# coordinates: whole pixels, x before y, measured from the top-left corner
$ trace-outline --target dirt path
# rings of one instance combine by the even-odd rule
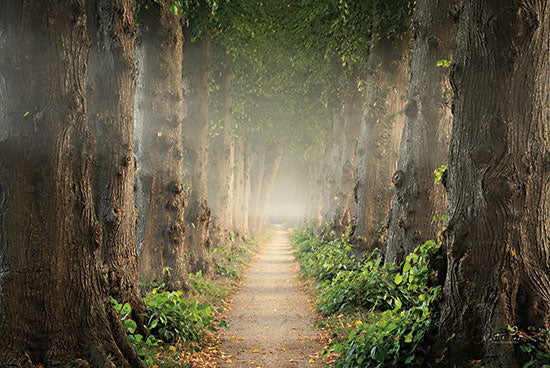
[[[221,367],[251,367],[272,368],[295,367],[323,367],[320,357],[322,347],[318,339],[318,333],[312,329],[312,306],[300,288],[296,275],[299,266],[294,260],[288,240],[288,232],[280,229],[275,231],[272,241],[262,248],[243,282],[242,289],[234,296],[228,321],[230,329],[223,332],[220,351],[224,352],[225,360],[221,363]]]

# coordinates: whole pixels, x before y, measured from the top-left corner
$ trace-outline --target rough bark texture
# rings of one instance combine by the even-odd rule
[[[417,245],[422,244],[429,239],[435,239],[438,231],[441,227],[439,220],[446,211],[446,196],[442,184],[434,184],[434,170],[447,162],[448,149],[451,125],[449,68],[436,65],[439,60],[452,60],[456,39],[456,28],[450,14],[452,0],[424,0],[417,3],[413,21],[415,45],[411,62],[410,83],[407,105],[405,109],[405,120],[399,153],[398,169],[391,178],[394,188],[392,208],[388,220],[388,236],[384,250],[384,260],[399,264],[407,254],[413,251]],[[432,221],[434,215],[437,221]]]
[[[314,229],[318,227],[319,219],[315,216],[316,188],[316,178],[318,169],[316,165],[309,165],[305,170],[305,180],[306,184],[304,190],[305,204],[305,208],[304,225],[307,225]]]
[[[38,364],[46,366],[61,366],[78,356],[86,358],[97,367],[115,367],[107,356],[112,355],[118,365],[143,366],[127,339],[124,330],[109,301],[106,281],[101,272],[102,229],[95,216],[91,187],[91,160],[95,144],[89,134],[86,113],[85,84],[86,63],[90,45],[86,23],[85,2],[81,0],[45,1],[31,3],[0,1],[0,346],[0,366],[5,367]]]
[[[243,218],[243,236],[248,236],[250,233],[250,228],[249,219],[251,200],[251,149],[249,140],[245,140],[244,145],[244,151],[243,174],[244,178],[243,201],[241,205],[241,210]]]
[[[211,211],[208,205],[207,174],[208,147],[209,143],[208,130],[208,117],[210,74],[210,39],[208,34],[192,43],[192,25],[184,30],[186,42],[184,46],[184,86],[186,98],[186,107],[187,113],[184,120],[184,145],[187,151],[187,156],[185,162],[185,181],[189,189],[188,199],[189,203],[186,212],[186,223],[190,225],[185,239],[191,255],[190,262],[190,272],[196,272],[200,270],[204,273],[210,273],[213,269],[211,254],[211,242],[209,238],[210,219]]]
[[[236,239],[244,241],[246,232],[243,206],[249,204],[245,200],[245,161],[248,159],[245,157],[244,146],[244,138],[239,136],[240,137],[235,137],[234,162],[234,186],[233,191],[234,195],[233,212],[233,226]]]
[[[324,221],[329,223],[333,220],[337,210],[340,199],[340,186],[339,188],[342,157],[344,146],[345,129],[344,124],[345,121],[342,114],[340,113],[335,115],[333,123],[333,145],[331,163],[327,185],[329,189],[328,196],[328,204],[323,216]]]
[[[381,230],[391,206],[392,193],[391,188],[392,175],[396,171],[400,141],[404,120],[403,110],[406,99],[406,87],[408,60],[408,36],[400,40],[394,39],[383,39],[377,42],[371,50],[369,57],[369,74],[367,78],[367,99],[368,105],[362,120],[360,137],[357,147],[358,164],[357,169],[357,227],[354,233],[359,253],[378,245]]]
[[[450,219],[446,235],[448,265],[440,329],[441,341],[456,333],[447,353],[450,363],[462,364],[473,359],[482,359],[484,365],[499,367],[521,367],[518,348],[507,333],[508,324],[525,329],[529,326],[550,328],[550,133],[550,116],[547,111],[550,104],[550,4],[546,1],[511,1],[504,5],[500,1],[480,0],[466,0],[462,5],[458,30],[456,63],[450,76],[455,95],[448,182],[449,210]]]
[[[182,91],[182,50],[183,38],[180,18],[172,14],[169,9],[170,1],[162,5],[150,0],[148,9],[142,8],[138,15],[140,25],[139,34],[141,58],[139,62],[136,125],[136,144],[138,148],[139,169],[137,177],[138,185],[138,204],[141,208],[138,238],[140,242],[142,258],[141,267],[141,279],[148,284],[157,279],[165,279],[171,289],[190,290],[187,272],[187,262],[184,243],[185,231],[184,211],[186,202],[182,179],[183,152],[182,137],[183,100]],[[168,273],[162,273],[165,266],[173,269]]]
[[[102,256],[104,267],[108,277],[111,295],[121,303],[129,303],[132,307],[132,319],[143,327],[143,316],[145,305],[140,295],[139,286],[138,257],[135,234],[135,227],[137,214],[134,203],[134,174],[136,167],[133,149],[135,77],[134,60],[134,42],[135,38],[134,15],[134,3],[130,0],[87,0],[88,29],[92,40],[87,72],[87,108],[90,130],[96,142],[96,148],[93,167],[93,192],[96,216],[103,230]]]
[[[318,170],[317,171],[315,179],[315,186],[314,219],[316,219],[313,230],[316,235],[320,235],[324,231],[325,223],[325,214],[330,203],[330,194],[331,190],[329,180],[327,180],[327,173],[330,173],[332,161],[333,151],[334,148],[332,144],[327,147],[320,161]]]
[[[253,150],[252,155],[250,179],[250,184],[251,190],[249,210],[249,227],[250,231],[253,235],[257,235],[260,230],[259,228],[261,220],[260,204],[266,157],[266,147],[264,139],[257,139],[258,143]]]
[[[266,222],[266,211],[269,200],[275,181],[281,161],[283,153],[283,149],[279,145],[271,148],[266,156],[263,180],[259,205],[260,221],[257,228],[259,232],[263,232],[265,230]]]
[[[336,214],[332,222],[332,226],[336,233],[340,234],[345,231],[346,227],[350,225],[357,212],[357,207],[354,198],[354,191],[356,179],[357,159],[356,150],[361,124],[362,100],[360,94],[357,90],[356,79],[354,76],[350,76],[348,82],[348,88],[344,103],[344,144],[341,156],[339,179],[339,191],[337,195],[337,209]]]
[[[232,243],[233,227],[234,173],[234,159],[235,141],[233,131],[233,83],[234,77],[229,60],[226,56],[222,62],[220,88],[220,113],[221,119],[215,131],[216,135],[211,139],[209,154],[209,183],[209,202],[212,209],[211,239],[215,247],[226,247]]]

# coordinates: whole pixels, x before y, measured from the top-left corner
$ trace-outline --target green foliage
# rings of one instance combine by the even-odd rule
[[[295,254],[300,263],[303,275],[321,280],[320,310],[326,315],[335,314],[342,310],[351,311],[369,310],[377,313],[377,320],[366,323],[358,321],[346,339],[333,342],[325,353],[339,355],[335,363],[335,367],[389,367],[422,364],[425,350],[425,337],[434,330],[438,315],[434,315],[433,305],[441,293],[441,286],[429,286],[429,262],[438,255],[441,244],[430,240],[416,248],[399,267],[383,263],[376,251],[360,261],[349,255],[350,249],[346,238],[328,242],[310,235],[306,228],[294,233],[290,239],[297,250]]]
[[[292,234],[291,241],[295,246],[297,250],[294,254],[301,266],[300,270],[303,277],[311,277],[321,281],[321,282],[333,279],[342,272],[355,270],[359,265],[351,251],[351,247],[347,238],[326,242],[316,237],[310,236],[307,228]]]
[[[453,63],[450,61],[445,59],[441,59],[436,62],[436,65],[442,67],[451,67],[449,66]]]
[[[323,283],[323,291],[320,298],[319,309],[325,314],[332,314],[347,308],[384,309],[391,308],[393,301],[393,296],[397,295],[398,288],[392,277],[393,269],[392,265],[385,265],[378,256],[377,252],[373,252],[368,259],[355,267],[351,270],[340,271],[335,277]]]
[[[533,327],[528,328],[528,331],[520,331],[516,326],[508,326],[508,331],[515,341],[519,344],[520,350],[527,355],[529,359],[523,366],[523,368],[533,367],[542,368],[550,368],[550,343],[548,342],[550,338],[550,331],[543,329],[537,329]]]
[[[110,298],[114,309],[119,315],[127,334],[129,340],[140,357],[150,366],[152,366],[154,361],[154,355],[153,348],[159,345],[159,341],[153,335],[149,335],[146,339],[140,334],[136,333],[137,324],[132,319],[128,318],[131,313],[131,307],[128,303],[122,304],[112,297]]]
[[[240,254],[234,254],[230,251],[226,249],[220,248],[213,248],[212,253],[218,252],[223,255],[223,258],[216,262],[216,274],[222,277],[226,277],[235,279],[239,279],[242,277],[238,271],[238,267],[244,263],[244,259],[238,255]],[[244,253],[244,248],[240,248]]]
[[[434,181],[435,184],[441,184],[442,182],[443,175],[444,175],[448,168],[448,165],[445,164],[436,169],[434,171],[435,176]]]
[[[216,329],[213,324],[216,320],[212,313],[211,307],[205,304],[201,304],[196,301],[190,301],[182,298],[182,293],[179,291],[171,292],[154,289],[151,293],[145,296],[144,300],[147,306],[146,321],[148,327],[154,336],[165,341],[176,341],[180,340],[186,342],[200,343],[204,341],[205,334],[207,330],[215,331]]]

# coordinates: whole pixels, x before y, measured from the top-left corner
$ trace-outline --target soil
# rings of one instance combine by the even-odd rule
[[[313,322],[314,308],[301,288],[297,275],[299,266],[294,259],[288,238],[288,232],[281,228],[276,228],[271,241],[262,248],[243,281],[241,290],[236,293],[230,305],[228,320],[230,329],[222,332],[222,341],[219,348],[222,353],[221,367],[255,367],[260,368],[307,367],[324,367],[321,358],[322,346],[320,342],[320,333],[312,328]]]

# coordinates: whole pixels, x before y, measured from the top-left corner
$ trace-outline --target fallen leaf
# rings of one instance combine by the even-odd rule
[[[255,353],[259,353],[261,351],[257,350],[254,350],[251,352]]]

